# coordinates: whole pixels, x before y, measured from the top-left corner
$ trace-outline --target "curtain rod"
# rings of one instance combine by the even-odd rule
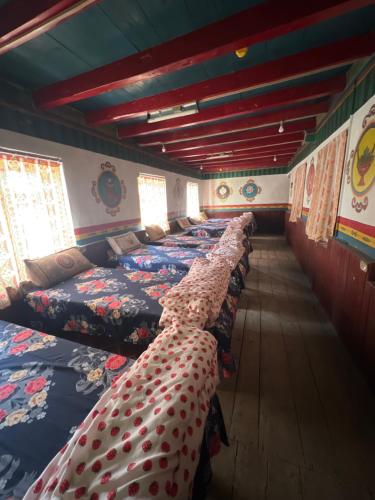
[[[27,156],[33,158],[41,159],[46,160],[57,161],[62,162],[62,159],[58,157],[48,156],[40,154],[32,153],[24,151],[18,150],[13,149],[0,146],[0,154],[2,153],[9,154]]]

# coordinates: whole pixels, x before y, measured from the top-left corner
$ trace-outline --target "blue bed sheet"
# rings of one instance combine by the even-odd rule
[[[70,438],[72,434],[114,379],[129,368],[133,364],[134,360],[28,329],[2,321],[0,321],[0,499],[21,499],[29,487],[57,453]]]
[[[147,243],[154,246],[179,247],[194,248],[205,249],[207,250],[212,248],[219,241],[219,237],[212,238],[192,236],[189,236],[184,233],[178,233],[169,235],[159,240],[154,241]]]
[[[38,290],[27,294],[26,299],[29,321],[43,331],[54,332],[78,333],[86,336],[101,337],[108,339],[118,346],[125,343],[137,344],[147,346],[155,337],[159,330],[159,321],[162,310],[159,300],[167,291],[182,279],[184,273],[165,270],[158,272],[140,271],[126,271],[122,269],[114,269],[97,267],[84,272],[47,290]],[[118,352],[123,352],[122,348],[117,348]],[[71,339],[78,339],[72,335]]]
[[[166,269],[172,271],[177,271],[188,272],[195,258],[206,256],[207,250],[195,248],[180,248],[146,245],[146,246],[129,252],[125,255],[119,256],[115,255],[112,260],[118,265],[128,270],[135,270],[139,269],[157,272],[162,269]]]

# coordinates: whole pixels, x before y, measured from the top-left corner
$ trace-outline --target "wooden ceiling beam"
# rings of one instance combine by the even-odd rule
[[[288,155],[293,154],[297,151],[301,144],[302,143],[298,143],[288,147],[277,147],[265,149],[260,151],[256,150],[252,150],[236,151],[228,153],[229,156],[223,156],[222,158],[218,155],[213,157],[205,156],[200,158],[188,159],[181,159],[180,161],[184,163],[188,163],[189,165],[198,164],[208,164],[212,162],[224,160],[226,161],[232,158],[247,158],[251,157],[258,158],[267,157],[271,155]]]
[[[132,125],[126,125],[118,128],[118,136],[121,138],[127,138],[137,136],[142,136],[177,129],[182,127],[200,125],[223,119],[234,118],[244,115],[248,115],[284,106],[331,95],[340,92],[345,88],[346,80],[345,74],[337,77],[317,82],[282,89],[216,106],[214,106],[204,109],[193,115],[174,118],[154,123],[143,123]]]
[[[243,141],[239,143],[225,144],[208,147],[197,150],[177,152],[168,154],[174,159],[192,159],[199,157],[215,154],[237,151],[255,149],[259,150],[271,147],[288,147],[295,143],[301,143],[304,139],[304,132],[294,132],[296,133],[285,134],[283,133],[273,137],[268,137],[257,140]]]
[[[203,139],[199,139],[187,140],[179,142],[175,142],[170,144],[165,143],[166,153],[189,152],[198,152],[202,148],[226,144],[228,148],[230,144],[238,145],[242,142],[258,139],[262,139],[281,136],[278,131],[280,125],[260,128],[252,130],[248,130],[241,132],[226,133]],[[313,130],[316,126],[316,122],[315,118],[308,118],[308,119],[285,123],[283,124],[284,128],[283,137],[295,132]],[[138,142],[138,146],[145,146],[141,138]],[[160,146],[154,146],[155,151],[160,151]]]
[[[273,160],[275,156],[277,158],[282,157],[281,160],[289,159],[293,158],[297,150],[296,147],[293,151],[274,153],[257,154],[256,152],[250,152],[233,156],[232,157],[218,158],[211,160],[208,159],[203,161],[197,162],[186,162],[184,163],[190,166],[195,165],[204,166],[202,167],[208,166],[212,164],[221,164],[232,163],[240,161],[250,160],[267,159]]]
[[[86,120],[92,126],[139,116],[144,116],[148,113],[191,102],[198,102],[257,88],[283,81],[291,80],[309,74],[317,73],[326,70],[349,64],[358,59],[371,54],[374,48],[375,40],[374,34],[366,34],[366,35],[354,37],[286,57],[247,68],[236,72],[166,92],[139,99],[128,103],[124,103],[95,110],[86,113]],[[40,92],[41,99],[44,92],[42,88]]]
[[[0,55],[5,53],[53,28],[62,22],[79,13],[98,2],[100,0],[11,0],[0,7]]]
[[[315,0],[311,2],[293,2],[289,4],[275,0],[269,0],[222,20],[153,47],[76,76],[40,89],[35,95],[36,104],[44,109],[73,102],[126,86],[141,82],[185,68],[234,51],[242,47],[250,46],[333,18],[371,4],[373,0]]]
[[[167,132],[160,134],[156,134],[142,141],[142,145],[152,145],[163,144],[208,137],[230,132],[241,131],[273,124],[277,124],[281,121],[286,122],[308,117],[314,117],[329,110],[329,101],[324,101],[317,104],[303,104],[283,110],[265,113],[260,116],[239,119],[227,121],[220,123],[191,128],[186,128],[171,132]]]

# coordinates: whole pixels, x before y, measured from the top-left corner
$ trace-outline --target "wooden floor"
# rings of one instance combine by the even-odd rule
[[[375,500],[375,407],[373,395],[352,362],[327,319],[291,251],[282,237],[256,237],[254,241],[254,251],[251,257],[251,270],[248,276],[246,288],[242,294],[232,342],[233,349],[240,361],[237,376],[222,382],[218,390],[231,443],[229,448],[223,447],[221,452],[213,461],[214,476],[208,499],[285,500],[303,499],[308,500]]]

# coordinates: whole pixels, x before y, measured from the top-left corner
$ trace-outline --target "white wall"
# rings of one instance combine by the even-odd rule
[[[250,206],[255,205],[267,205],[288,204],[288,196],[289,182],[286,174],[277,174],[273,175],[269,175],[249,176],[219,179],[211,179],[202,181],[203,186],[202,190],[203,206],[213,206],[217,208],[221,207],[225,208],[231,205],[239,205],[241,208],[244,204]],[[253,200],[249,201],[240,193],[240,189],[247,183],[251,178],[261,190]],[[224,182],[231,189],[231,193],[227,199],[221,200],[215,192],[218,186]]]
[[[140,172],[166,176],[168,211],[171,217],[185,214],[186,208],[186,182],[191,181],[201,183],[199,179],[192,178],[140,164],[49,141],[44,140],[6,130],[0,129],[0,147],[10,148],[31,153],[62,158],[68,193],[72,214],[74,227],[79,228],[135,219],[140,219],[140,214],[137,181],[137,177]],[[116,172],[119,178],[124,181],[127,189],[126,199],[121,202],[119,214],[113,216],[107,214],[102,203],[98,204],[91,193],[92,181],[97,180],[100,173],[100,165],[108,161],[116,167]],[[182,189],[178,197],[175,188],[177,177],[181,179]]]

